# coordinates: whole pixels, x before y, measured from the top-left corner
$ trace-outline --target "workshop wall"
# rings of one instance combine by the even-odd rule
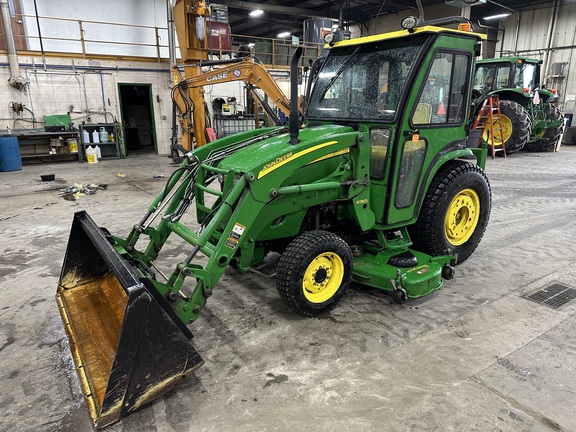
[[[6,56],[0,56],[0,63],[7,65],[0,67],[0,83],[4,83],[0,92],[0,129],[34,129],[43,127],[43,116],[69,113],[76,127],[83,122],[88,124],[118,121],[125,125],[129,120],[121,117],[118,84],[151,85],[157,146],[157,154],[170,155],[171,122],[172,110],[170,91],[172,85],[167,63],[70,59],[52,57],[46,58],[46,69],[40,57],[20,56],[21,74],[28,84],[23,92],[8,86],[8,79],[10,75]],[[205,97],[211,112],[213,99],[233,97],[237,100],[239,110],[246,107],[244,84],[240,82],[231,82],[204,87]],[[286,71],[271,72],[278,84],[285,94],[289,94],[289,79]],[[26,109],[17,115],[11,108],[13,102],[22,103]]]
[[[96,2],[88,2],[81,0],[61,0],[57,2],[49,1],[20,0],[22,4],[23,14],[28,16],[23,18],[26,34],[30,36],[28,43],[30,49],[41,51],[38,27],[35,17],[35,2],[37,7],[39,16],[44,17],[66,18],[70,21],[40,19],[40,32],[42,36],[44,51],[82,53],[81,42],[76,40],[65,41],[61,39],[79,39],[79,20],[84,21],[82,25],[83,37],[88,41],[85,47],[88,52],[96,52],[100,54],[153,57],[157,55],[155,26],[158,28],[158,37],[160,45],[164,45],[160,51],[160,57],[168,58],[168,50],[166,0],[100,0]],[[108,43],[101,43],[97,41],[122,41],[123,45]]]
[[[0,107],[4,107],[0,112],[0,129],[34,129],[43,127],[43,116],[69,113],[76,127],[83,122],[89,124],[117,121],[126,123],[129,119],[122,119],[118,95],[118,84],[125,83],[151,85],[158,154],[169,155],[171,129],[171,101],[170,96],[171,82],[167,63],[102,61],[70,59],[47,58],[45,68],[38,57],[21,57],[19,59],[22,76],[26,79],[27,85],[24,91],[13,89],[7,84],[9,75],[9,67],[0,67],[0,83],[5,83],[0,94]],[[21,113],[15,113],[11,108],[11,101],[23,104],[25,108]],[[0,55],[0,62],[5,64],[6,58]]]

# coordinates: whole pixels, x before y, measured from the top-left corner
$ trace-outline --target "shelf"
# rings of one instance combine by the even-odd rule
[[[116,158],[120,158],[120,144],[117,140],[105,142],[92,142],[92,133],[95,131],[99,132],[101,128],[105,128],[108,134],[113,134],[116,138],[118,135],[118,125],[114,123],[101,123],[97,124],[86,124],[80,125],[80,138],[83,155],[83,159],[87,161],[86,154],[86,149],[91,146],[93,147],[98,146],[100,149],[101,155],[101,159]],[[91,141],[84,141],[84,131],[88,132],[89,140]]]

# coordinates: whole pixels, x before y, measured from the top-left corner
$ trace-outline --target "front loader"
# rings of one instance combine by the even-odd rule
[[[334,309],[352,282],[388,291],[397,304],[432,293],[455,274],[453,265],[467,259],[479,244],[488,222],[491,203],[490,185],[483,171],[487,146],[466,138],[475,58],[479,53],[480,34],[442,27],[439,19],[432,26],[414,18],[401,31],[332,43],[329,54],[315,75],[307,100],[306,123],[301,129],[296,106],[296,72],[300,48],[293,59],[290,127],[268,127],[225,137],[191,151],[126,237],[113,236],[94,222],[84,211],[75,215],[58,290],[57,297],[87,404],[96,428],[106,426],[153,400],[203,363],[191,342],[192,335],[186,326],[199,318],[211,295],[218,295],[217,282],[229,264],[244,272],[261,263],[269,253],[279,254],[276,287],[288,308],[303,317],[314,317]],[[163,248],[174,234],[190,246],[184,258],[167,269],[161,267]],[[198,225],[186,222],[192,209]]]

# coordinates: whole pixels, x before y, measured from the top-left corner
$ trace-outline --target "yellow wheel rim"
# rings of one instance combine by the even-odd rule
[[[544,129],[540,132],[535,134],[535,139],[539,139],[543,137],[545,135],[546,129]]]
[[[512,123],[509,117],[505,115],[501,114],[501,122],[495,121],[493,128],[496,132],[500,126],[501,127],[504,140],[505,144],[509,140],[512,135],[513,129]],[[494,137],[491,137],[489,124],[487,124],[484,128],[482,137],[485,142],[492,146],[498,146],[502,144],[499,133],[496,133]]]
[[[448,242],[455,246],[461,245],[468,241],[474,232],[478,223],[480,212],[480,200],[478,195],[473,189],[464,189],[457,194],[449,205],[445,220],[445,231]]]
[[[330,252],[325,252],[314,258],[305,271],[303,281],[303,292],[306,299],[313,303],[322,303],[330,299],[338,290],[342,282],[344,275],[344,265],[342,259],[336,253]]]

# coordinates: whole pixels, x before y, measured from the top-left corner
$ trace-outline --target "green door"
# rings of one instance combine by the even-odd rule
[[[469,101],[469,80],[472,73],[472,52],[477,39],[440,35],[435,41],[414,78],[414,85],[409,87],[404,112],[394,140],[392,163],[389,175],[387,210],[384,215],[384,224],[391,225],[408,223],[416,218],[428,184],[439,167],[438,162],[443,155],[465,146],[465,125]]]

